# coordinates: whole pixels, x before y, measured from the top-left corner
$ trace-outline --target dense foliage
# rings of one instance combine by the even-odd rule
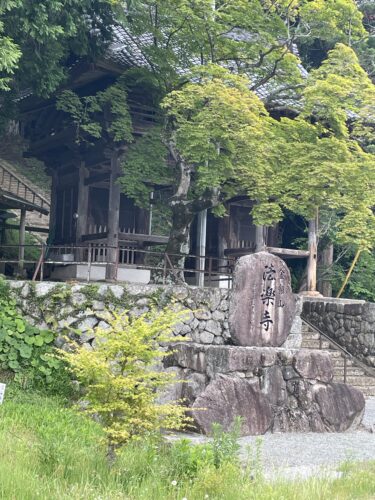
[[[15,301],[9,297],[6,283],[1,280],[0,283],[0,369],[6,372],[13,374],[16,381],[24,385],[31,384],[45,383],[50,384],[54,381],[54,377],[61,368],[61,362],[53,356],[54,350],[53,343],[55,336],[50,330],[42,330],[32,325],[17,311]]]
[[[29,87],[42,96],[50,95],[67,77],[69,64],[78,56],[87,55],[91,57],[97,57],[102,51],[111,36],[116,6],[116,2],[109,2],[105,0],[44,0],[36,2],[32,0],[3,0],[0,5],[0,67],[1,75],[0,84],[3,89],[9,88],[24,90]]]

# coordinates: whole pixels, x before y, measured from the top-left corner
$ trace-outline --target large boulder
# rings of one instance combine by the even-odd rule
[[[290,272],[285,262],[276,256],[266,252],[261,252],[241,257],[236,264],[229,310],[229,323],[231,335],[234,343],[243,346],[269,346],[278,347],[284,343],[290,331],[295,313],[295,301],[291,288]]]
[[[333,372],[331,359],[329,353],[327,352],[317,350],[303,349],[296,354],[294,361],[294,367],[303,379],[315,379],[324,382],[331,382],[333,378]]]
[[[358,426],[362,418],[365,406],[365,400],[363,394],[358,390],[348,385],[341,383],[333,383],[326,386],[318,386],[315,391],[315,400],[319,407],[321,416],[325,427],[328,431],[335,432],[341,432]]]
[[[213,423],[218,423],[222,425],[224,430],[229,430],[237,416],[242,416],[242,422],[241,435],[254,435],[263,434],[270,428],[272,421],[272,411],[271,406],[266,397],[260,392],[258,383],[254,383],[249,380],[220,376],[209,384],[205,390],[195,401],[192,407],[192,414],[200,430],[207,434],[211,432]]]

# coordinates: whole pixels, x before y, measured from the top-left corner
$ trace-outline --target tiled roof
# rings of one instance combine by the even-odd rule
[[[141,47],[153,44],[153,39],[151,35],[144,34],[135,38],[124,27],[116,26],[113,30],[115,36],[115,40],[109,47],[105,57],[118,64],[124,66],[136,66],[150,68],[150,65],[142,51]],[[285,86],[271,79],[256,90],[257,95],[264,101],[270,100],[273,106],[279,106],[295,108],[298,107],[298,99],[288,91],[284,91]],[[235,39],[247,40],[250,35],[237,32],[233,32],[230,36]],[[300,63],[298,67],[303,78],[306,78],[308,74],[307,70]],[[292,49],[294,54],[298,55],[297,49],[294,45]],[[199,64],[199,61],[192,61],[191,64]],[[187,70],[181,69],[180,72],[182,74]],[[254,81],[258,75],[254,74]]]
[[[105,59],[109,60],[120,66],[127,67],[132,66],[150,68],[150,65],[141,48],[153,43],[152,35],[145,34],[135,37],[129,33],[129,31],[120,26],[113,27],[114,40],[109,46],[105,55]],[[285,87],[272,79],[256,89],[257,96],[264,101],[268,100],[272,107],[289,107],[293,109],[298,108],[298,99],[288,91],[288,92],[283,91]],[[31,89],[25,89],[19,93],[16,100],[20,101],[34,94]],[[250,35],[234,32],[230,36],[236,39],[247,40]],[[305,68],[300,63],[298,66],[303,78],[306,78],[308,74]],[[199,64],[198,60],[192,60],[190,65]],[[181,68],[180,73],[182,74],[188,70]],[[297,49],[293,46],[293,52],[297,55]],[[257,76],[254,72],[254,81]]]

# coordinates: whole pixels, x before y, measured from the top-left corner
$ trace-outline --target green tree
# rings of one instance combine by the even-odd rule
[[[374,82],[375,76],[375,3],[371,0],[358,0],[357,4],[363,15],[363,24],[368,34],[356,43],[355,42],[354,47],[358,55],[362,65]]]
[[[198,2],[169,0],[132,3],[129,9],[126,28],[132,37],[137,51],[142,53],[147,66],[163,97],[164,120],[159,128],[131,146],[125,158],[123,184],[125,191],[139,203],[145,203],[147,187],[139,188],[145,179],[139,171],[139,164],[146,165],[148,186],[151,181],[158,183],[158,177],[169,178],[173,191],[170,201],[172,216],[172,227],[167,251],[174,253],[187,253],[189,244],[188,238],[191,220],[201,209],[212,208],[219,212],[222,202],[245,185],[257,201],[266,198],[266,188],[272,175],[274,185],[270,191],[279,190],[286,180],[286,172],[278,165],[276,174],[265,160],[270,154],[270,140],[283,136],[287,130],[287,125],[280,126],[272,121],[253,93],[267,86],[266,106],[271,111],[279,108],[281,100],[292,96],[296,102],[304,83],[293,48],[294,43],[305,43],[307,39],[319,39],[327,43],[360,39],[364,32],[361,14],[352,0],[344,0],[340,2],[302,1],[289,2],[283,1],[236,0],[231,2],[204,0]],[[154,170],[145,157],[141,144],[150,144],[151,138],[154,143],[160,138],[163,145]],[[277,203],[268,203],[267,210],[272,209],[269,218],[276,219],[282,215]],[[241,91],[235,90],[233,73],[242,75]],[[309,134],[319,139],[319,130],[312,125]],[[292,151],[292,136],[287,142]]]
[[[373,106],[375,89],[367,74],[361,67],[353,50],[339,43],[319,68],[311,72],[303,93],[304,108],[297,119],[282,118],[273,128],[273,140],[267,154],[272,173],[266,178],[262,177],[257,181],[262,189],[247,180],[247,169],[241,172],[241,182],[246,185],[249,195],[255,199],[259,192],[266,193],[264,200],[259,198],[253,214],[256,221],[268,225],[282,219],[285,208],[310,220],[310,236],[315,231],[320,210],[334,213],[335,225],[331,230],[335,235],[335,239],[343,244],[355,246],[359,252],[372,249],[375,235],[375,220],[373,209],[375,202],[374,190],[375,182],[375,159],[368,144],[373,120],[368,123],[364,117],[370,117]]]
[[[27,0],[2,0],[0,7],[0,90],[24,90],[28,87],[41,96],[50,96],[67,77],[69,65],[76,57],[85,56],[94,58],[101,54],[112,37],[112,31],[117,13],[121,12],[119,2],[103,0],[43,0],[39,1]]]

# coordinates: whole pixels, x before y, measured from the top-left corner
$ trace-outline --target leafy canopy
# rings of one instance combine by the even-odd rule
[[[342,242],[355,243],[363,248],[369,248],[373,245],[375,219],[371,208],[374,204],[375,168],[374,156],[365,151],[352,135],[353,130],[359,130],[352,124],[361,119],[361,112],[369,106],[374,96],[374,86],[358,63],[358,59],[351,48],[338,44],[321,67],[311,72],[303,95],[305,107],[299,117],[293,120],[284,118],[272,125],[272,137],[266,154],[272,171],[267,177],[261,177],[259,183],[266,195],[254,209],[254,217],[259,223],[269,224],[281,219],[283,209],[288,209],[307,218],[314,217],[318,209],[324,207],[342,214],[337,226]],[[247,181],[247,168],[241,172],[240,181],[245,185],[250,196],[256,199],[257,194],[262,192],[257,185]]]
[[[47,96],[54,92],[67,76],[69,64],[78,56],[87,56],[94,58],[101,54],[107,43],[112,37],[112,30],[117,14],[121,12],[120,6],[117,1],[99,0],[1,0],[0,9],[0,91],[10,87],[23,90],[30,86],[38,95]]]
[[[65,90],[58,96],[56,108],[68,114],[76,128],[76,142],[89,141],[95,139],[102,139],[119,143],[124,142],[130,142],[133,140],[132,131],[132,121],[130,115],[127,99],[127,92],[122,79],[119,79],[118,82],[108,87],[106,90],[98,92],[94,95],[80,97],[78,94],[71,90]]]

